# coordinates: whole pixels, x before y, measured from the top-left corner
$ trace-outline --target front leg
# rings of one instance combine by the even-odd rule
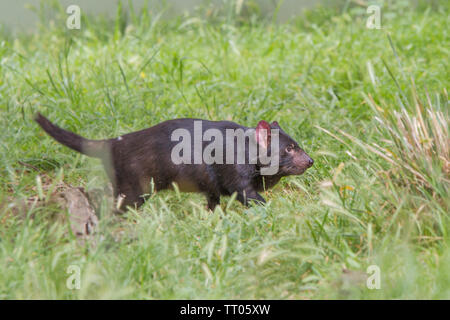
[[[205,196],[207,196],[207,200],[208,204],[207,206],[209,210],[214,211],[215,207],[219,205],[220,205],[220,195],[212,193],[210,193]]]
[[[238,192],[237,197],[237,198],[240,202],[246,206],[249,206],[250,202],[254,202],[259,204],[263,204],[267,202],[265,200],[257,191],[250,187],[247,187],[247,188],[243,190]]]

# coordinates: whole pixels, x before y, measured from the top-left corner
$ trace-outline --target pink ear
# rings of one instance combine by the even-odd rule
[[[256,139],[257,143],[261,146],[266,149],[270,143],[271,128],[268,122],[261,120],[258,124],[255,131]]]
[[[273,121],[271,124],[271,126],[276,128],[281,129],[281,128],[278,123],[277,121]]]

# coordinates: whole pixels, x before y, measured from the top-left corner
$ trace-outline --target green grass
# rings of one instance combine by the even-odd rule
[[[252,5],[237,16],[230,2],[220,10],[199,9],[189,15],[164,19],[156,13],[142,12],[126,21],[120,11],[115,21],[83,16],[81,30],[66,30],[64,8],[55,7],[59,17],[50,24],[44,20],[34,34],[19,34],[15,39],[4,31],[0,39],[0,121],[3,129],[0,141],[0,299],[42,298],[239,299],[367,298],[450,299],[448,106],[449,8],[447,1],[422,2],[413,6],[404,1],[383,1],[383,30],[366,29],[366,10],[354,4],[313,10],[290,22],[274,24],[271,19],[254,14]],[[77,154],[51,140],[31,119],[38,109],[56,123],[89,138],[106,138],[145,128],[165,120],[180,117],[197,117],[216,120],[227,119],[252,127],[261,119],[278,121],[315,160],[315,165],[302,176],[286,178],[265,196],[268,205],[246,208],[229,198],[222,199],[222,207],[213,213],[206,211],[202,195],[162,192],[152,195],[145,205],[118,218],[103,209],[94,247],[79,246],[68,225],[55,218],[67,214],[52,205],[12,208],[15,203],[38,196],[46,198],[46,190],[40,191],[36,182],[37,172],[22,163],[36,167],[55,184],[62,181],[91,190],[108,182],[98,161]],[[381,290],[370,290],[352,280],[351,274],[365,273],[369,265],[381,267]],[[81,290],[68,290],[66,269],[72,264],[81,267]]]

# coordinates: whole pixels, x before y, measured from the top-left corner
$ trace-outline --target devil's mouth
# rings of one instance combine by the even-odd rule
[[[292,166],[290,166],[286,168],[286,172],[289,174],[294,175],[300,175],[304,173],[308,168],[300,168]]]

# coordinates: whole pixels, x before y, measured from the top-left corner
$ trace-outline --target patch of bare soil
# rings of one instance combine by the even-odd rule
[[[56,183],[46,173],[38,172],[40,173],[37,177],[38,182],[37,186],[33,186],[30,191],[36,194],[26,199],[19,199],[9,196],[0,205],[0,209],[3,213],[1,220],[6,220],[12,215],[24,219],[30,210],[42,207],[48,208],[49,215],[56,220],[63,223],[69,223],[72,233],[84,244],[85,240],[94,241],[92,236],[95,232],[99,222],[98,214],[106,196],[106,202],[110,207],[112,203],[112,192],[110,188],[103,190],[97,189],[87,192],[81,187],[75,187],[61,181]],[[39,171],[37,168],[31,168],[33,169]]]

